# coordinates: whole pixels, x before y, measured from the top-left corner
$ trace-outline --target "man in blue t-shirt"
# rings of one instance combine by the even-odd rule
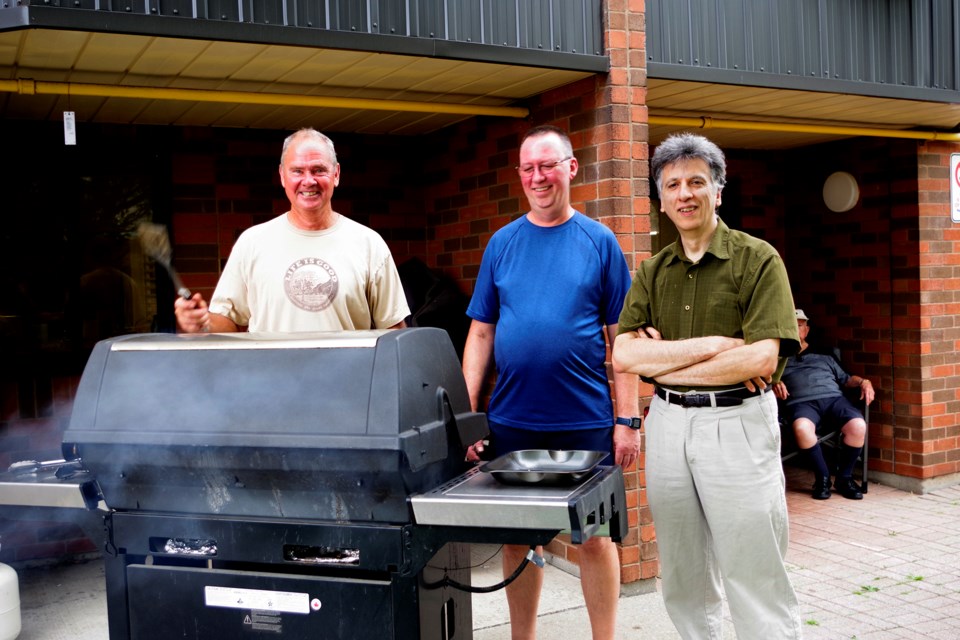
[[[834,480],[834,488],[847,499],[862,500],[862,490],[852,478],[852,472],[865,441],[866,425],[863,415],[845,396],[843,389],[860,389],[860,398],[868,405],[873,401],[875,393],[871,382],[865,378],[846,373],[832,355],[812,352],[807,341],[809,330],[809,319],[802,309],[795,309],[801,345],[799,353],[788,360],[780,382],[774,385],[774,393],[781,400],[786,402],[786,419],[792,426],[799,449],[807,455],[813,465],[815,478],[811,496],[819,501],[831,497],[830,472],[817,438],[817,428],[824,421],[842,424],[841,431],[843,438],[837,474]]]
[[[494,456],[526,449],[598,450],[610,452],[606,464],[632,465],[637,459],[640,442],[636,375],[614,374],[617,418],[615,422],[606,367],[606,337],[612,346],[623,301],[630,284],[629,268],[614,235],[608,228],[574,210],[570,203],[570,184],[579,169],[568,135],[554,126],[539,126],[526,133],[521,144],[518,171],[531,210],[495,233],[486,247],[467,314],[473,319],[464,350],[463,371],[473,408],[477,410],[491,363],[496,363],[497,379],[487,410]],[[580,549],[581,582],[594,640],[613,640],[620,583],[618,552],[610,537],[591,537]],[[513,640],[535,638],[537,610],[543,578],[542,569],[529,567],[507,589]],[[526,545],[505,545],[503,552],[504,575],[511,573],[529,551]],[[468,459],[478,460],[484,446],[478,442],[468,450]]]

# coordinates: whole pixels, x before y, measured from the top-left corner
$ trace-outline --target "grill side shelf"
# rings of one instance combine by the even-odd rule
[[[625,487],[622,469],[618,466],[606,467],[608,473],[602,474],[599,487],[584,494],[581,499],[571,500],[569,504],[571,524],[578,523],[576,527],[570,526],[571,541],[575,544],[581,544],[594,535],[603,535],[602,531],[616,542],[620,542],[627,531],[627,517],[625,505]]]
[[[43,470],[36,473],[26,474],[0,473],[0,506],[27,507],[62,508],[94,510],[98,509],[101,498],[95,479],[89,473],[81,472],[62,479],[56,476],[56,470]]]
[[[501,484],[488,474],[474,468],[434,489],[408,498],[416,525],[486,529],[552,531],[570,533],[573,543],[581,544],[594,535],[608,536],[618,542],[627,531],[626,502],[622,470],[615,466],[598,466],[594,473],[580,483],[572,486],[521,486]]]

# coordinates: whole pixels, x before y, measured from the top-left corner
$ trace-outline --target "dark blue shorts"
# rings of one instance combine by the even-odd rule
[[[791,424],[798,418],[807,418],[817,426],[817,432],[841,427],[852,419],[858,418],[863,419],[862,413],[844,396],[812,400],[788,406],[791,414]]]
[[[495,458],[516,451],[532,449],[571,450],[604,451],[610,456],[599,463],[604,465],[613,464],[613,425],[607,428],[593,429],[540,431],[514,428],[490,421],[491,443]]]

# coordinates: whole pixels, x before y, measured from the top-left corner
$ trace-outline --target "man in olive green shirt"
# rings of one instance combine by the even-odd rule
[[[640,265],[622,311],[613,353],[614,371],[636,373],[656,387],[646,424],[646,464],[647,494],[657,532],[666,609],[684,639],[720,638],[722,626],[721,578],[739,640],[795,639],[801,637],[797,599],[784,567],[788,527],[776,400],[770,386],[799,344],[789,280],[779,254],[768,243],[727,227],[717,215],[726,169],[723,152],[705,137],[687,134],[670,137],[656,149],[651,164],[663,209],[679,231],[679,240]]]

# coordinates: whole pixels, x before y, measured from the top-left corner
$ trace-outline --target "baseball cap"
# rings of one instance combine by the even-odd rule
[[[809,321],[809,319],[806,315],[803,310],[798,308],[799,309],[795,309],[796,317],[799,320]]]

